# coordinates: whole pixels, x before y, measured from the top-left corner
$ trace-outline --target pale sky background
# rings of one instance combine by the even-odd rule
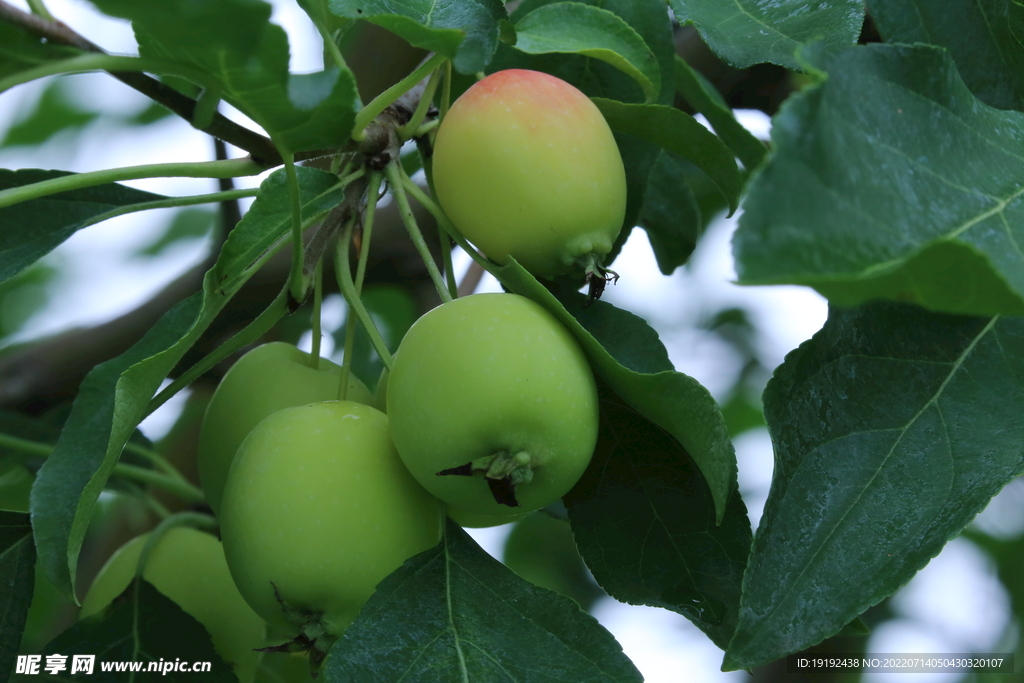
[[[658,330],[677,369],[698,378],[720,400],[731,386],[740,362],[725,344],[695,324],[726,305],[742,306],[754,315],[762,357],[770,368],[821,327],[827,314],[824,299],[805,287],[737,287],[729,245],[736,218],[714,222],[689,265],[668,278],[660,274],[643,231],[635,230],[614,267],[622,279],[606,291],[605,300],[643,316]],[[168,210],[159,221],[153,213],[121,217],[79,232],[46,259],[62,270],[50,304],[30,320],[14,342],[105,320],[133,308],[204,257],[209,246],[201,239],[182,243],[155,259],[139,259],[133,253],[153,241],[174,214]],[[901,617],[872,634],[869,647],[875,653],[996,651],[1009,618],[1007,598],[987,557],[968,541],[956,539],[897,595],[893,605]],[[212,159],[210,139],[175,117],[142,128],[126,129],[101,120],[90,125],[70,148],[71,136],[61,135],[41,148],[0,149],[0,167],[85,171],[135,164]],[[650,683],[745,680],[746,673],[720,673],[721,651],[684,618],[661,609],[627,606],[607,598],[594,613],[615,636]],[[768,491],[773,464],[771,444],[765,429],[743,433],[736,441],[741,489],[755,526]],[[136,49],[128,23],[100,17],[86,1],[54,0],[47,4],[54,15],[109,51],[131,53]],[[291,37],[293,72],[321,69],[320,39],[293,0],[274,0],[274,20],[286,29]],[[133,113],[147,106],[143,97],[105,75],[81,75],[70,78],[83,104],[106,113]],[[1024,487],[1013,484],[978,519],[986,530],[1009,535],[1021,532],[1007,519],[1023,519]],[[0,95],[0,133],[30,110],[42,89],[41,84],[30,84]],[[215,192],[215,180],[159,179],[129,183],[140,188],[171,195]],[[150,438],[159,437],[174,420],[183,400],[172,400],[143,425]],[[498,557],[508,526],[472,532],[485,549]],[[759,136],[766,138],[771,122],[760,112],[740,112],[741,121]],[[339,297],[325,302],[324,322],[327,329],[341,325],[344,313]],[[960,675],[916,675],[917,683],[958,680]],[[478,291],[501,291],[489,275]],[[255,186],[262,177],[238,180],[239,187]],[[457,268],[465,268],[468,257],[461,253]],[[224,113],[246,122],[241,115],[222,107]],[[879,674],[867,680],[887,679]]]

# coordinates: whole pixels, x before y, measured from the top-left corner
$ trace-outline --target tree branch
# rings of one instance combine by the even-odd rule
[[[51,42],[76,48],[82,51],[107,54],[104,50],[59,21],[49,21],[21,10],[4,1],[0,0],[0,20],[26,29],[38,36]],[[283,163],[279,153],[269,139],[234,122],[220,114],[215,114],[211,123],[200,130],[248,152],[257,163],[269,168]],[[143,73],[133,72],[108,72],[114,77],[164,106],[192,124],[197,101],[190,98],[158,80]]]

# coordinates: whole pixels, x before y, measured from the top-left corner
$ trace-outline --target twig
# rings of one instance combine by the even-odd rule
[[[73,47],[88,52],[107,54],[104,50],[59,21],[48,21],[38,16],[28,13],[0,0],[0,20],[26,29],[50,42]],[[215,114],[211,122],[203,131],[250,153],[256,162],[268,168],[282,164],[282,160],[277,150],[269,139],[234,122],[219,114]],[[164,106],[187,121],[193,122],[197,102],[161,82],[145,74],[136,72],[110,72],[112,76]]]

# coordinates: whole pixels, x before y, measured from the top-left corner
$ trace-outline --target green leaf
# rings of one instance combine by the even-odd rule
[[[744,581],[739,627],[727,651],[724,669],[749,668],[800,650],[838,632],[856,616],[902,586],[974,518],[1005,483],[1024,472],[1024,420],[1024,319],[947,316],[904,304],[876,303],[853,309],[832,308],[825,328],[787,357],[764,392],[765,414],[775,448],[775,473]]]
[[[732,151],[727,148],[721,139],[709,131],[691,116],[673,107],[656,104],[631,104],[600,98],[592,98],[614,131],[627,134],[655,144],[692,162],[714,182],[729,203],[730,213],[736,209],[743,184],[743,180],[738,168]]]
[[[102,683],[122,683],[133,679],[132,673],[102,670],[101,664],[113,662],[140,662],[145,667],[154,664],[182,662],[210,662],[210,672],[174,671],[146,673],[133,677],[137,681],[166,681],[170,683],[202,682],[207,683],[238,683],[232,668],[215,650],[209,635],[203,626],[145,580],[137,577],[122,594],[102,613],[77,622],[49,643],[44,650],[43,665],[47,654],[59,654],[67,657],[65,669],[57,674],[46,674],[40,666],[40,674],[13,677],[11,682],[28,683],[35,681],[70,681]],[[73,655],[96,655],[93,673],[78,672],[74,676],[70,672]]]
[[[735,455],[721,412],[708,390],[691,377],[674,371],[664,348],[654,331],[638,316],[603,302],[584,308],[585,296],[569,291],[558,299],[511,258],[509,264],[496,271],[498,280],[510,290],[533,300],[542,305],[564,323],[580,343],[596,373],[632,408],[675,438],[697,464],[709,487],[715,510],[715,519],[719,522],[724,518],[729,497],[736,486],[736,466]]]
[[[992,109],[977,101],[963,85],[947,52],[936,47],[875,45],[852,48],[826,58],[821,67],[829,74],[822,84],[790,100],[776,117],[772,133],[777,151],[752,185],[733,245],[740,281],[746,284],[789,283],[811,285],[836,304],[847,306],[876,298],[913,302],[938,311],[973,314],[1024,314],[1024,182],[1024,114]]]
[[[771,62],[791,69],[802,70],[803,66],[795,56],[802,46],[819,40],[830,49],[837,49],[856,42],[864,20],[863,0],[775,0],[771,2],[760,0],[734,0],[727,2],[716,0],[670,0],[670,5],[681,23],[693,23],[708,46],[725,61],[739,69],[765,62]]]
[[[50,83],[43,92],[32,111],[10,127],[0,141],[0,146],[36,145],[45,142],[62,131],[79,128],[92,121],[99,115],[95,112],[82,110],[66,93],[66,82],[57,80]]]
[[[96,366],[84,380],[55,449],[41,469],[32,492],[31,507],[38,549],[44,570],[53,583],[65,593],[73,596],[78,554],[97,497],[132,432],[144,416],[149,402],[169,373],[241,286],[258,270],[290,234],[291,211],[285,172],[282,168],[264,180],[254,204],[230,234],[215,265],[205,275],[202,291],[176,305],[136,344],[120,356]],[[301,202],[306,219],[330,210],[344,198],[336,176],[313,168],[297,167]]]
[[[442,54],[449,58],[458,72],[469,74],[484,70],[494,56],[502,23],[507,23],[508,16],[503,4],[498,0],[464,0],[460,2],[439,2],[435,0],[408,0],[398,3],[387,0],[328,0],[328,7],[334,15],[351,19],[363,19],[380,26],[398,35],[414,46]]]
[[[414,557],[381,582],[352,625],[330,650],[323,672],[327,683],[435,683],[439,681],[532,681],[540,678],[555,683],[639,682],[644,680],[609,633],[570,599],[528,583],[485,553],[459,526],[449,521],[441,544]],[[411,637],[410,624],[414,624],[415,637]]]
[[[0,511],[0,585],[4,586],[0,594],[0,672],[14,670],[17,656],[20,652],[20,647],[34,588],[35,551],[29,515],[20,513]],[[0,680],[5,680],[4,675],[0,673]]]
[[[195,2],[191,0],[162,0],[158,2],[136,2],[132,0],[93,0],[106,13],[132,20],[141,56],[179,62],[201,69],[210,75],[215,95],[229,102],[262,126],[280,148],[295,152],[341,144],[349,139],[354,118],[360,104],[353,75],[346,69],[331,68],[308,74],[288,74],[289,46],[285,30],[270,22],[271,6],[262,0],[227,0],[223,2]]]
[[[1003,109],[1024,109],[1024,5],[1006,0],[930,0],[926,2],[911,0],[868,0],[869,11],[881,35],[889,42],[912,43],[928,43],[946,48],[956,63],[958,72],[965,83],[979,99],[989,105]]]
[[[702,214],[700,206],[687,180],[687,167],[692,164],[662,149],[651,173],[638,222],[646,231],[660,270],[664,274],[670,274],[689,259],[707,223]]]
[[[51,62],[59,61],[83,54],[78,49],[43,40],[26,29],[8,22],[0,21],[0,79]]]
[[[767,152],[766,146],[737,121],[731,109],[716,89],[703,75],[688,64],[680,57],[676,56],[675,83],[677,92],[695,109],[707,118],[712,127],[725,144],[729,146],[744,165],[747,170],[752,170],[759,166]]]
[[[64,192],[0,208],[0,225],[5,226],[0,232],[0,282],[7,280],[48,253],[77,231],[106,219],[113,212],[121,213],[132,205],[164,199],[167,197],[112,183],[94,187]],[[72,174],[66,172],[30,169],[14,171],[0,168],[0,190],[28,185],[45,180]]]
[[[642,37],[619,16],[606,9],[578,2],[558,2],[537,8],[517,21],[515,25],[517,36],[516,49],[531,54],[558,53],[576,53],[599,59],[626,73],[640,84],[648,103],[658,100],[661,78],[657,59]]]
[[[623,602],[661,607],[687,616],[719,646],[725,649],[737,623],[743,573],[752,535],[746,510],[737,490],[732,490],[721,525],[716,524],[716,507],[709,488],[693,460],[672,436],[644,418],[602,384],[600,433],[594,458],[578,484],[565,498],[577,546],[596,580],[611,596]]]

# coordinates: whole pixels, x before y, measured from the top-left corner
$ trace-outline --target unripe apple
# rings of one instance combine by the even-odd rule
[[[416,483],[399,458],[389,432],[387,416],[372,407],[348,401],[329,401],[280,410],[259,423],[239,448],[225,487],[220,527],[229,568],[244,599],[271,625],[293,635],[301,631],[312,640],[326,632],[328,641],[337,636],[352,622],[379,582],[409,558],[439,543],[444,523],[441,504]],[[311,619],[318,622],[315,631],[306,633]],[[295,621],[295,610],[303,611],[301,624]]]
[[[273,342],[252,349],[238,360],[224,376],[209,404],[201,431],[197,457],[200,481],[214,514],[219,514],[225,481],[236,451],[250,431],[265,418],[280,409],[340,398],[341,367],[322,357],[316,368],[312,356],[287,343]],[[373,397],[363,383],[350,372],[347,399],[366,404],[373,404]]]
[[[583,93],[565,81],[541,72],[512,69],[495,73],[475,83],[451,107],[438,130],[433,157],[434,183],[439,203],[461,233],[494,260],[504,264],[510,255],[535,275],[549,277],[572,270],[577,265],[587,271],[611,250],[625,217],[626,183],[622,160],[611,131],[599,110]]]

